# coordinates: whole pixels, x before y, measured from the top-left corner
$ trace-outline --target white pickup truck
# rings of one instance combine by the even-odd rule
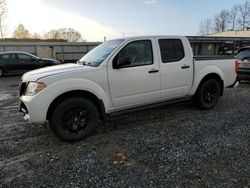
[[[181,101],[193,98],[201,109],[210,109],[214,107],[223,93],[224,87],[232,86],[236,79],[235,67],[235,63],[233,59],[221,59],[213,60],[205,58],[200,60],[194,59],[191,47],[187,38],[179,36],[146,36],[144,37],[135,37],[113,40],[104,43],[95,48],[87,54],[76,64],[67,64],[34,70],[23,75],[21,80],[20,95],[20,109],[24,114],[25,119],[30,119],[31,122],[40,123],[49,122],[55,134],[62,139],[69,141],[75,141],[80,140],[89,135],[104,118],[108,115],[116,115],[159,105]]]

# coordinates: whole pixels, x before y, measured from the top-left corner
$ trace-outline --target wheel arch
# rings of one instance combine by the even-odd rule
[[[97,97],[97,96],[92,93],[88,91],[82,90],[73,90],[64,93],[56,97],[51,103],[48,108],[46,116],[46,120],[50,120],[52,114],[55,108],[63,101],[70,98],[76,97],[80,97],[85,98],[91,101],[96,107],[100,115],[100,119],[103,120],[104,120],[106,116],[105,107],[103,101]]]
[[[212,73],[208,74],[202,78],[195,92],[195,95],[204,82],[210,79],[213,79],[217,80],[220,86],[220,96],[223,96],[224,90],[224,82],[222,78],[221,78],[219,74],[215,73]]]

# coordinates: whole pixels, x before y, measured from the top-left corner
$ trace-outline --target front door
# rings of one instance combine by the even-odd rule
[[[160,99],[160,84],[159,63],[154,60],[152,40],[140,40],[138,41],[133,41],[125,45],[118,53],[108,64],[108,76],[109,84],[111,95],[111,99],[113,104],[115,108],[132,107],[137,105],[149,103]],[[127,63],[119,67],[116,67],[117,62],[122,59],[128,59],[130,63]]]
[[[17,58],[19,62],[20,68],[21,71],[25,72],[31,70],[36,69],[41,67],[39,62],[33,57],[27,54],[21,53],[17,53],[16,56],[17,54]]]

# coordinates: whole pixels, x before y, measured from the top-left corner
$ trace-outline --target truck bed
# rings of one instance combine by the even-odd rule
[[[194,56],[194,59],[198,61],[209,60],[215,60],[230,59],[235,59],[235,57],[231,55],[215,55],[217,56],[213,55],[209,55],[211,56],[207,55],[205,56]]]

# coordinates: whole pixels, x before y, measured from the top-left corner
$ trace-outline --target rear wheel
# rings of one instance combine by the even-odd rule
[[[69,141],[77,141],[81,140],[92,133],[97,126],[99,122],[99,115],[97,109],[94,104],[90,101],[86,99],[82,98],[71,98],[66,100],[59,104],[55,110],[53,112],[51,119],[51,123],[52,129],[55,134],[55,135],[64,140]]]
[[[219,84],[217,80],[213,79],[209,79],[202,83],[202,84],[198,89],[198,90],[195,97],[196,101],[198,105],[201,109],[210,109],[214,108],[218,101],[220,96],[220,93],[221,89]]]

